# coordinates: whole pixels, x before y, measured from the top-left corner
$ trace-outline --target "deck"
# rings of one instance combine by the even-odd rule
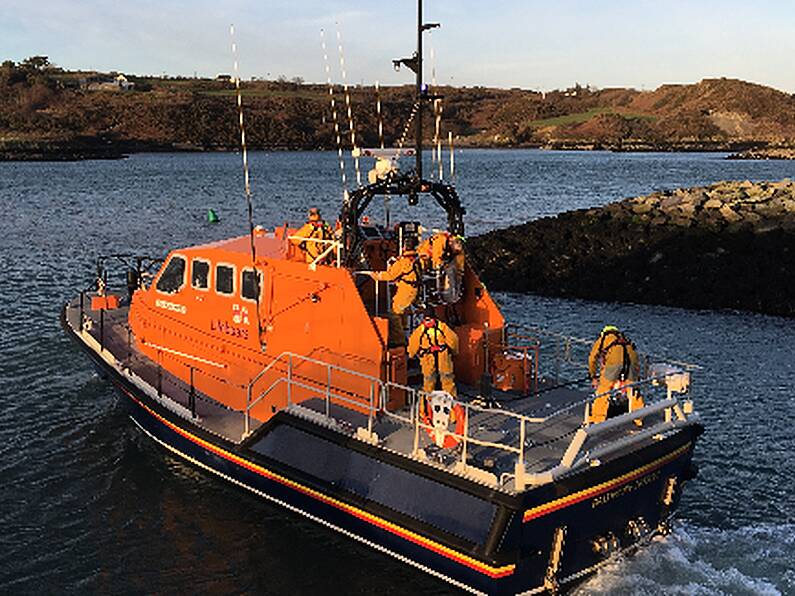
[[[540,474],[560,466],[576,437],[582,435],[585,404],[590,398],[589,387],[547,378],[541,375],[537,392],[527,396],[492,389],[493,407],[478,405],[479,392],[476,387],[460,386],[458,400],[467,408],[467,438],[451,449],[437,448],[414,414],[416,408],[409,404],[391,412],[380,404],[372,416],[341,405],[324,391],[287,407],[288,413],[350,437],[354,437],[437,468],[443,468],[509,492],[516,490],[513,482],[519,456],[528,475]],[[163,369],[139,351],[127,324],[128,307],[95,312],[81,305],[78,297],[65,308],[65,323],[107,361],[154,399],[214,435],[238,444],[246,439],[246,412],[228,407]],[[657,440],[671,422],[671,409],[677,407],[668,403],[668,408],[658,408],[645,414],[641,429],[626,415],[602,424],[605,428],[587,438],[586,448],[574,454],[590,466],[601,463],[594,454],[606,453],[602,461]],[[262,423],[251,416],[248,429],[252,432]]]

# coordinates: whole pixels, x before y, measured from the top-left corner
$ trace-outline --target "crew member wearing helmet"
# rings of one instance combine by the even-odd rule
[[[619,389],[640,379],[639,358],[634,344],[615,326],[609,325],[603,328],[598,338],[594,343],[589,356],[588,365],[590,377],[597,396],[591,407],[589,422],[594,423],[601,422],[606,419],[610,403],[610,391]],[[628,395],[630,411],[644,406],[642,398],[636,389],[631,387],[623,391]]]
[[[421,266],[415,248],[416,244],[408,239],[404,244],[402,253],[385,272],[371,272],[370,276],[377,281],[395,282],[396,289],[392,299],[391,310],[389,318],[389,346],[404,346],[406,342],[403,321],[403,316],[405,312],[415,301],[417,297],[422,278]]]
[[[463,275],[464,267],[464,251],[461,237],[450,234],[449,232],[444,231],[435,233],[420,244],[418,252],[426,268],[439,269],[446,266],[452,262],[459,273]]]
[[[436,279],[436,298],[445,303],[455,303],[460,299],[463,288],[463,280],[465,264],[465,257],[462,237],[443,231],[432,235],[420,244],[418,252],[425,271],[433,271]]]
[[[408,346],[408,356],[419,358],[423,377],[423,391],[430,392],[437,389],[437,381],[441,381],[441,389],[453,396],[457,395],[454,373],[453,357],[458,353],[458,338],[456,333],[444,322],[437,317],[432,308],[427,308],[423,320],[410,336]]]
[[[292,237],[291,242],[299,247],[304,253],[305,259],[307,263],[314,263],[317,257],[329,248],[329,243],[323,241],[329,241],[333,239],[333,234],[331,229],[321,217],[319,210],[313,206],[308,213],[308,220]]]

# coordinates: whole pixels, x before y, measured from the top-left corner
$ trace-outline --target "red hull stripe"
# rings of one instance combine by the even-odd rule
[[[647,474],[651,473],[672,461],[690,449],[692,443],[688,443],[672,452],[631,472],[600,484],[530,509],[526,510],[523,517],[525,523],[537,518],[544,516],[561,509],[603,494],[629,483]]]
[[[462,553],[453,550],[407,529],[319,492],[273,472],[218,447],[190,433],[167,420],[141,402],[127,390],[123,389],[128,396],[157,420],[184,438],[221,457],[270,480],[277,482],[362,520],[456,562],[495,579],[506,577],[514,573],[516,565],[512,564],[500,567],[494,567],[483,563]]]

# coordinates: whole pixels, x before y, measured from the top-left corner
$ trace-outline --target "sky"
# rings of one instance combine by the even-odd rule
[[[664,83],[689,83],[712,77],[740,78],[795,93],[795,3],[791,0],[633,0],[425,0],[425,22],[440,22],[443,26],[426,35],[426,82],[431,80],[434,65],[438,84],[494,86],[546,90],[589,84],[600,88],[617,86],[651,90]],[[300,77],[311,82],[326,82],[320,32],[325,29],[333,81],[342,82],[336,36],[340,30],[348,82],[389,85],[412,82],[410,71],[394,72],[390,59],[410,56],[416,43],[416,1],[357,2],[338,0],[149,0],[119,1],[0,0],[0,60],[19,61],[31,55],[47,55],[53,63],[68,69],[114,70],[132,74],[210,76],[233,71],[229,26],[235,24],[241,77]]]

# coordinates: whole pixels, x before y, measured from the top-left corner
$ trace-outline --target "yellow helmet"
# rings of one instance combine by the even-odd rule
[[[612,325],[607,325],[601,330],[601,335],[603,335],[609,332],[618,332],[619,330],[616,326]]]

